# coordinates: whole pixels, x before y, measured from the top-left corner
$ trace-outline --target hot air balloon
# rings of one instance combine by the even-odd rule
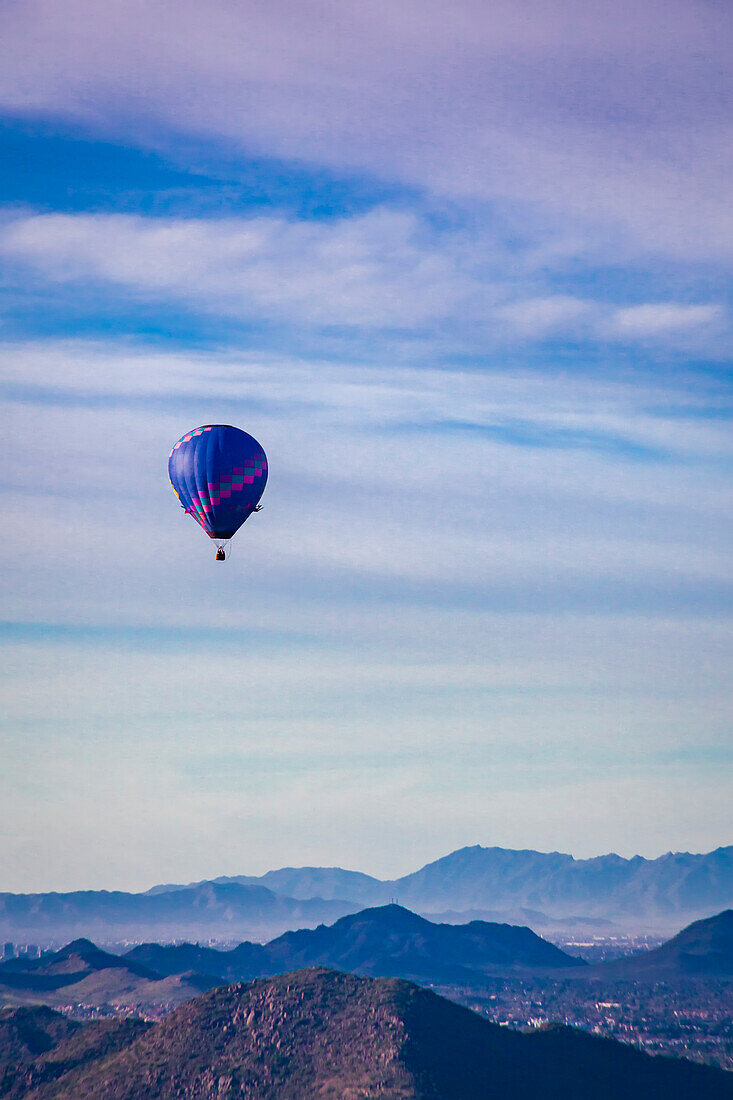
[[[185,512],[193,516],[210,538],[217,542],[216,561],[226,560],[226,544],[252,513],[260,510],[259,502],[267,481],[267,459],[263,449],[256,439],[241,429],[228,425],[215,424],[200,427],[186,433],[174,446],[170,453],[168,467],[171,484]]]

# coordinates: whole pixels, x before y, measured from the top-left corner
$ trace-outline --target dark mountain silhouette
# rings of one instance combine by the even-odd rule
[[[14,895],[0,893],[0,939],[45,941],[86,936],[107,943],[124,940],[157,939],[163,940],[209,938],[233,939],[240,938],[266,939],[295,926],[314,926],[325,920],[332,920],[359,907],[348,902],[293,899],[275,894],[263,886],[208,883],[187,889],[156,894],[133,894],[121,892],[87,891],[64,894]]]
[[[706,854],[670,853],[650,861],[639,856],[627,859],[614,854],[578,860],[567,854],[475,846],[458,850],[402,878],[382,881],[362,873],[334,868],[282,868],[259,877],[237,876],[215,880],[219,883],[260,885],[297,899],[343,899],[363,905],[380,905],[394,899],[425,916],[452,913],[457,920],[464,920],[466,911],[489,911],[494,917],[516,921],[522,908],[536,912],[531,922],[536,928],[561,921],[612,920],[629,927],[672,927],[733,905],[733,845]],[[153,887],[153,893],[182,890],[180,886]]]
[[[228,953],[189,945],[174,948],[151,944],[132,949],[125,957],[162,973],[177,973],[182,966],[218,975],[228,980],[270,976],[296,969],[322,965],[364,975],[405,977],[428,984],[476,985],[486,973],[507,972],[521,969],[534,972],[585,967],[583,961],[567,954],[526,928],[477,921],[466,925],[435,924],[399,906],[387,905],[344,917],[332,925],[287,933],[265,945],[243,944]]]
[[[168,946],[153,943],[142,945],[121,956],[102,951],[88,940],[78,940],[59,951],[36,959],[18,958],[0,965],[0,1002],[12,1004],[44,1003],[54,1005],[73,1003],[149,1006],[172,1006],[223,982],[268,977],[306,966],[323,965],[366,975],[407,977],[429,985],[481,986],[487,974],[533,974],[554,973],[586,967],[583,961],[566,954],[526,928],[480,922],[463,925],[436,925],[398,906],[389,905],[342,918],[333,925],[287,933],[264,945],[245,942],[226,952],[192,944]]]
[[[229,950],[222,950],[189,943],[173,945],[163,945],[156,943],[148,943],[137,946],[126,953],[125,958],[150,968],[163,975],[172,975],[190,971],[213,975],[227,982],[247,980],[269,973],[266,963],[266,945],[244,942]]]
[[[272,973],[321,965],[366,975],[406,977],[428,983],[472,983],[484,972],[520,968],[538,970],[585,966],[582,960],[570,956],[538,936],[528,928],[476,921],[465,925],[435,924],[400,906],[392,904],[343,917],[332,926],[286,933],[266,946],[266,957]]]
[[[0,999],[7,1004],[66,1004],[71,1003],[129,1005],[149,1004],[172,1005],[189,999],[219,983],[220,979],[195,973],[179,972],[175,976],[161,975],[136,961],[102,951],[89,941],[82,939],[73,942],[57,952],[43,956],[39,959],[18,958],[0,964]]]
[[[637,955],[607,963],[600,967],[593,968],[595,973],[627,979],[641,980],[693,978],[733,979],[733,910],[729,909],[712,917],[694,922],[658,948]]]
[[[36,1100],[163,1100],[186,1096],[204,1100],[228,1100],[245,1096],[252,1100],[313,1100],[314,1096],[339,1100],[374,1097],[383,1100],[619,1100],[650,1100],[653,1096],[673,1100],[729,1100],[733,1095],[733,1078],[724,1072],[682,1061],[654,1058],[617,1043],[561,1028],[526,1035],[503,1029],[429,991],[397,979],[368,979],[317,969],[216,989],[179,1008],[123,1048],[74,1065],[55,1080],[47,1080],[33,1094]],[[57,1060],[63,1064],[74,1035],[56,1044]],[[17,1100],[30,1093],[15,1090]]]

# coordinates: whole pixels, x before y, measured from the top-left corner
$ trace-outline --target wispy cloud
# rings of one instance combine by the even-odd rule
[[[588,334],[593,331],[594,323],[601,311],[595,303],[565,295],[557,295],[548,297],[520,299],[498,307],[495,312],[496,319],[504,323],[519,335],[531,338],[539,338],[558,333]]]
[[[236,622],[238,608],[192,609],[178,603],[176,574],[150,565],[147,545],[161,546],[174,536],[177,570],[196,571],[199,532],[177,514],[161,458],[188,421],[234,419],[251,428],[271,453],[273,488],[266,523],[249,523],[245,540],[266,555],[270,567],[253,600],[283,604],[286,624],[299,631],[314,611],[295,612],[298,605],[413,605],[541,608],[553,615],[560,608],[707,608],[725,603],[729,565],[725,530],[723,472],[732,452],[726,423],[708,415],[720,397],[715,386],[690,398],[687,384],[580,379],[546,374],[372,368],[230,354],[169,355],[73,343],[8,347],[0,359],[18,440],[27,456],[7,488],[7,522],[20,541],[7,563],[8,577],[18,568],[25,524],[43,529],[67,580],[58,591],[48,592],[37,546],[39,572],[8,597],[13,616],[24,620],[40,614],[67,622],[74,606],[82,621],[148,622],[152,590],[156,622]],[[73,599],[68,594],[82,531],[112,568],[123,559],[131,592],[121,608],[115,586],[90,587],[83,570]],[[124,462],[110,441],[123,430]]]
[[[694,305],[669,302],[660,302],[633,306],[621,309],[611,316],[609,326],[610,331],[620,337],[628,339],[641,338],[653,339],[667,335],[674,337],[696,331],[722,321],[722,309],[715,305]]]
[[[39,214],[8,218],[0,230],[0,255],[52,284],[116,287],[139,302],[185,303],[190,310],[256,321],[271,320],[328,329],[348,326],[384,333],[396,331],[431,334],[447,325],[460,334],[459,342],[473,341],[487,346],[538,341],[551,337],[588,341],[609,336],[630,343],[694,335],[704,344],[707,330],[720,337],[726,316],[721,305],[662,302],[619,308],[616,303],[560,294],[526,297],[526,288],[544,281],[541,269],[532,270],[532,255],[528,251],[517,273],[509,275],[509,250],[494,239],[468,239],[464,231],[439,231],[413,213],[381,207],[364,214],[322,221],[270,216],[218,219],[153,218],[118,214]]]
[[[514,209],[516,226],[529,214],[544,221],[600,230],[609,253],[649,252],[698,259],[729,258],[733,247],[733,222],[728,199],[731,90],[727,49],[732,17],[726,5],[701,5],[685,0],[619,6],[607,0],[479,4],[474,0],[401,5],[399,14],[379,0],[352,6],[321,4],[307,10],[289,0],[262,5],[216,0],[203,9],[193,0],[144,5],[134,0],[115,0],[102,6],[87,0],[36,1],[4,6],[0,98],[7,110],[61,116],[136,141],[175,149],[184,134],[214,137],[251,153],[364,171],[459,198],[500,203],[505,214]]]
[[[193,307],[248,316],[287,318],[322,325],[368,325],[372,327],[412,327],[462,312],[468,322],[489,306],[492,287],[481,280],[476,255],[430,237],[414,215],[380,208],[365,215],[326,222],[294,221],[276,217],[218,220],[149,219],[119,215],[39,215],[12,221],[4,228],[1,247],[6,257],[21,259],[51,279],[63,282],[102,280],[142,296],[184,298]]]

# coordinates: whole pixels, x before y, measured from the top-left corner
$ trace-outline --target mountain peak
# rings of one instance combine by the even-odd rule
[[[345,915],[336,922],[334,927],[348,928],[360,923],[373,922],[402,928],[428,926],[431,922],[405,907],[393,901],[384,905],[368,907],[355,913]]]
[[[261,948],[260,972],[273,974],[314,965],[324,965],[363,975],[380,976],[397,975],[427,984],[470,984],[493,972],[562,970],[586,966],[583,961],[566,954],[525,927],[476,921],[463,925],[435,923],[397,904],[389,904],[342,917],[331,926],[320,925],[317,929],[288,932]]]
[[[70,942],[55,953],[57,957],[62,958],[73,954],[82,956],[100,953],[100,950],[94,942],[87,938],[81,937]]]

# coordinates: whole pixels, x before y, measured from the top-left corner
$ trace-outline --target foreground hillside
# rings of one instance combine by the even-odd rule
[[[0,1096],[9,1100],[34,1094],[37,1089],[125,1048],[152,1026],[141,1019],[106,1020],[82,1026],[45,1007],[0,1009]]]
[[[6,1095],[37,1100],[163,1100],[186,1096],[200,1100],[311,1100],[316,1097],[350,1100],[378,1097],[382,1100],[613,1100],[652,1100],[720,1100],[733,1098],[733,1078],[723,1072],[678,1061],[655,1059],[613,1042],[558,1028],[526,1035],[500,1028],[427,990],[396,979],[368,979],[317,968],[270,979],[216,989],[179,1008],[122,1047],[120,1030],[85,1045],[81,1061],[69,1055],[70,1044],[80,1045],[80,1034],[62,1035],[40,1058],[46,1068],[50,1058],[64,1071],[54,1079],[28,1062]]]

